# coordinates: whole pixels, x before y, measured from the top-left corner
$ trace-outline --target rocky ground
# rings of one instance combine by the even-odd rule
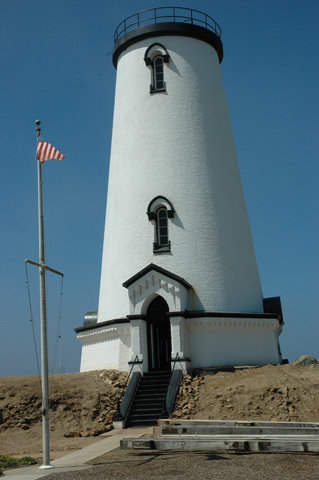
[[[292,364],[276,366],[270,365],[263,367],[237,367],[219,371],[211,369],[213,375],[197,376],[186,376],[179,392],[173,418],[200,419],[254,420],[319,422],[319,364],[313,357],[303,356]]]
[[[53,375],[49,375],[50,421],[50,438],[52,459],[56,458],[88,445],[98,440],[97,435],[111,430],[113,416],[116,410],[116,401],[128,374],[112,371],[98,371],[86,373],[73,373]],[[41,457],[42,443],[41,410],[41,383],[38,375],[4,377],[0,378],[0,454],[9,454],[15,456],[29,455],[37,458]]]
[[[180,389],[173,417],[188,419],[228,419],[290,421],[319,421],[319,363],[312,357],[304,357],[292,364],[251,368],[235,368],[194,372],[197,377],[186,376]],[[51,459],[64,455],[98,440],[97,435],[112,429],[112,418],[116,408],[116,400],[127,376],[114,370],[100,372],[76,373],[53,375],[49,379],[51,408],[50,415]],[[41,395],[40,380],[38,376],[4,377],[0,378],[0,454],[41,457],[42,442],[41,437]]]

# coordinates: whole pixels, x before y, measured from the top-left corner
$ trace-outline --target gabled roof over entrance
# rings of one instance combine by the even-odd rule
[[[186,280],[179,276],[170,272],[169,271],[158,266],[152,263],[146,267],[136,274],[123,283],[123,287],[127,288],[136,281],[138,280],[146,274],[153,270],[170,278],[178,282],[186,288],[189,289],[193,288]]]

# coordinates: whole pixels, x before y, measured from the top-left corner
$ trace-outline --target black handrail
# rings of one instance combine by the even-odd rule
[[[197,25],[212,31],[214,33],[220,38],[222,32],[220,27],[216,21],[213,18],[206,14],[197,10],[187,8],[175,7],[157,7],[159,8],[148,9],[132,15],[128,17],[119,24],[114,33],[114,42],[129,31],[144,25],[155,23],[169,22],[178,23],[189,23],[195,25]]]
[[[124,395],[127,384],[130,377],[133,369],[136,363],[140,361],[139,360],[138,355],[136,355],[132,364],[130,371],[128,375],[125,383],[117,399],[117,413],[120,413],[120,406],[121,400]]]
[[[174,371],[177,360],[180,358],[178,353],[177,351],[173,366],[172,372],[173,374],[173,370]]]
[[[161,418],[167,418],[171,414],[173,410],[178,389],[181,381],[182,375],[182,370],[175,370],[175,366],[177,361],[181,358],[177,352],[174,360],[173,367],[171,373],[170,382],[166,394],[163,398],[163,409],[161,414]]]

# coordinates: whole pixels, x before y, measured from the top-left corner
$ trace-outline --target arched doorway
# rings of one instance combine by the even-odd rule
[[[170,310],[166,302],[161,296],[157,296],[150,304],[147,310],[147,329],[148,353],[149,371],[153,371],[170,370],[171,356],[171,343],[170,322],[169,317],[165,314]]]

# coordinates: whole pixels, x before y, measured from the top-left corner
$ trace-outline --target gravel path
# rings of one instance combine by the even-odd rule
[[[46,480],[72,480],[76,479],[103,480],[174,480],[187,479],[196,480],[272,480],[276,479],[285,480],[319,480],[319,456],[312,454],[227,454],[220,453],[216,454],[207,452],[177,452],[147,451],[131,451],[116,449],[91,461],[92,468],[78,472],[70,472],[47,475]]]

